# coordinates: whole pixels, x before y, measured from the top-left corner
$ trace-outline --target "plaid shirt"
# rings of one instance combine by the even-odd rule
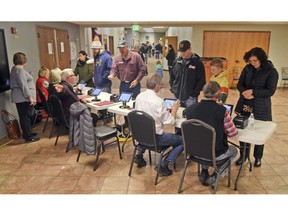
[[[225,133],[226,133],[228,137],[233,137],[239,134],[238,133],[236,126],[235,128],[235,126],[231,116],[230,115],[230,111],[226,111],[225,113],[224,122],[224,127]]]

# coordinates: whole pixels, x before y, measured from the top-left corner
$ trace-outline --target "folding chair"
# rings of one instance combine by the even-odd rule
[[[155,122],[151,115],[143,111],[139,111],[135,110],[130,112],[127,114],[129,124],[131,135],[132,133],[132,140],[134,148],[130,166],[129,173],[128,175],[131,176],[132,168],[133,168],[134,160],[136,153],[136,149],[137,151],[140,146],[145,149],[149,150],[149,155],[150,165],[151,163],[151,155],[150,151],[153,151],[160,154],[160,156],[159,160],[157,164],[157,173],[155,179],[155,183],[153,184],[157,185],[158,181],[160,166],[160,164],[164,155],[164,154],[169,147],[160,147],[157,142],[156,135]],[[142,129],[145,128],[145,130]]]
[[[184,143],[185,159],[186,158],[178,191],[179,194],[182,190],[182,186],[184,179],[187,167],[188,164],[193,161],[198,163],[198,175],[200,175],[200,164],[209,166],[214,168],[216,175],[216,180],[213,193],[216,193],[218,185],[219,178],[221,174],[226,172],[228,168],[228,187],[230,187],[230,178],[231,164],[230,157],[224,159],[219,161],[216,161],[215,145],[216,141],[216,134],[215,129],[211,126],[200,120],[194,119],[184,121],[181,125],[182,134]]]

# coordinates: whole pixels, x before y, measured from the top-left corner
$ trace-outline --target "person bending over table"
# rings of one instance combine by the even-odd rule
[[[68,68],[69,69],[64,69],[61,74],[61,81],[60,83],[55,85],[55,91],[56,89],[55,95],[61,100],[64,112],[68,123],[69,123],[70,115],[70,107],[72,103],[79,102],[79,101],[84,103],[88,102],[84,99],[80,100],[75,92],[74,93],[73,85],[75,85],[77,80],[75,79],[77,78],[74,73],[72,69]],[[98,116],[95,113],[91,113],[91,115],[94,127],[95,127],[98,120]]]

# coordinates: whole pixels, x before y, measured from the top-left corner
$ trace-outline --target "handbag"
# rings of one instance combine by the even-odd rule
[[[18,121],[13,114],[12,114],[5,110],[2,110],[1,112],[1,116],[3,121],[6,126],[7,131],[9,138],[14,139],[16,139],[20,137],[21,135],[21,133]]]

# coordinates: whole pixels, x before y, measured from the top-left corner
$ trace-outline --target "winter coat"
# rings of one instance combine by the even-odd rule
[[[71,105],[70,110],[70,114],[69,135],[69,143],[67,149],[68,151],[75,146],[79,146],[78,147],[81,152],[84,152],[89,155],[97,153],[96,152],[96,140],[95,129],[92,122],[92,118],[89,110],[87,106],[86,106],[80,102],[76,102]]]
[[[198,55],[193,54],[187,61],[185,65],[183,65],[182,57],[181,56],[176,59],[173,64],[173,69],[171,73],[169,83],[171,87],[172,92],[173,92],[177,99],[179,99],[182,101],[188,100],[189,96],[194,97],[198,97],[202,89],[206,82],[205,73],[205,69],[203,64]]]
[[[94,81],[97,88],[101,88],[110,87],[112,86],[112,81],[108,79],[109,74],[112,67],[112,61],[113,63],[112,57],[111,57],[109,52],[105,50],[102,50],[104,51],[100,54],[94,57]]]
[[[88,57],[85,62],[78,60],[77,63],[74,73],[76,76],[79,75],[79,82],[87,83],[85,84],[87,85],[85,86],[95,88],[94,83],[92,77],[93,79],[94,74],[93,61],[94,63],[93,59],[89,60]]]
[[[266,66],[262,66],[258,70],[254,68],[251,64],[247,64],[244,68],[241,74],[238,82],[237,87],[240,93],[240,97],[236,106],[235,112],[240,113],[242,112],[243,104],[245,99],[242,92],[248,89],[252,89],[253,93],[254,99],[250,100],[253,105],[253,111],[255,119],[260,120],[268,121],[272,121],[271,96],[275,93],[277,86],[279,76],[277,71],[269,62]]]

